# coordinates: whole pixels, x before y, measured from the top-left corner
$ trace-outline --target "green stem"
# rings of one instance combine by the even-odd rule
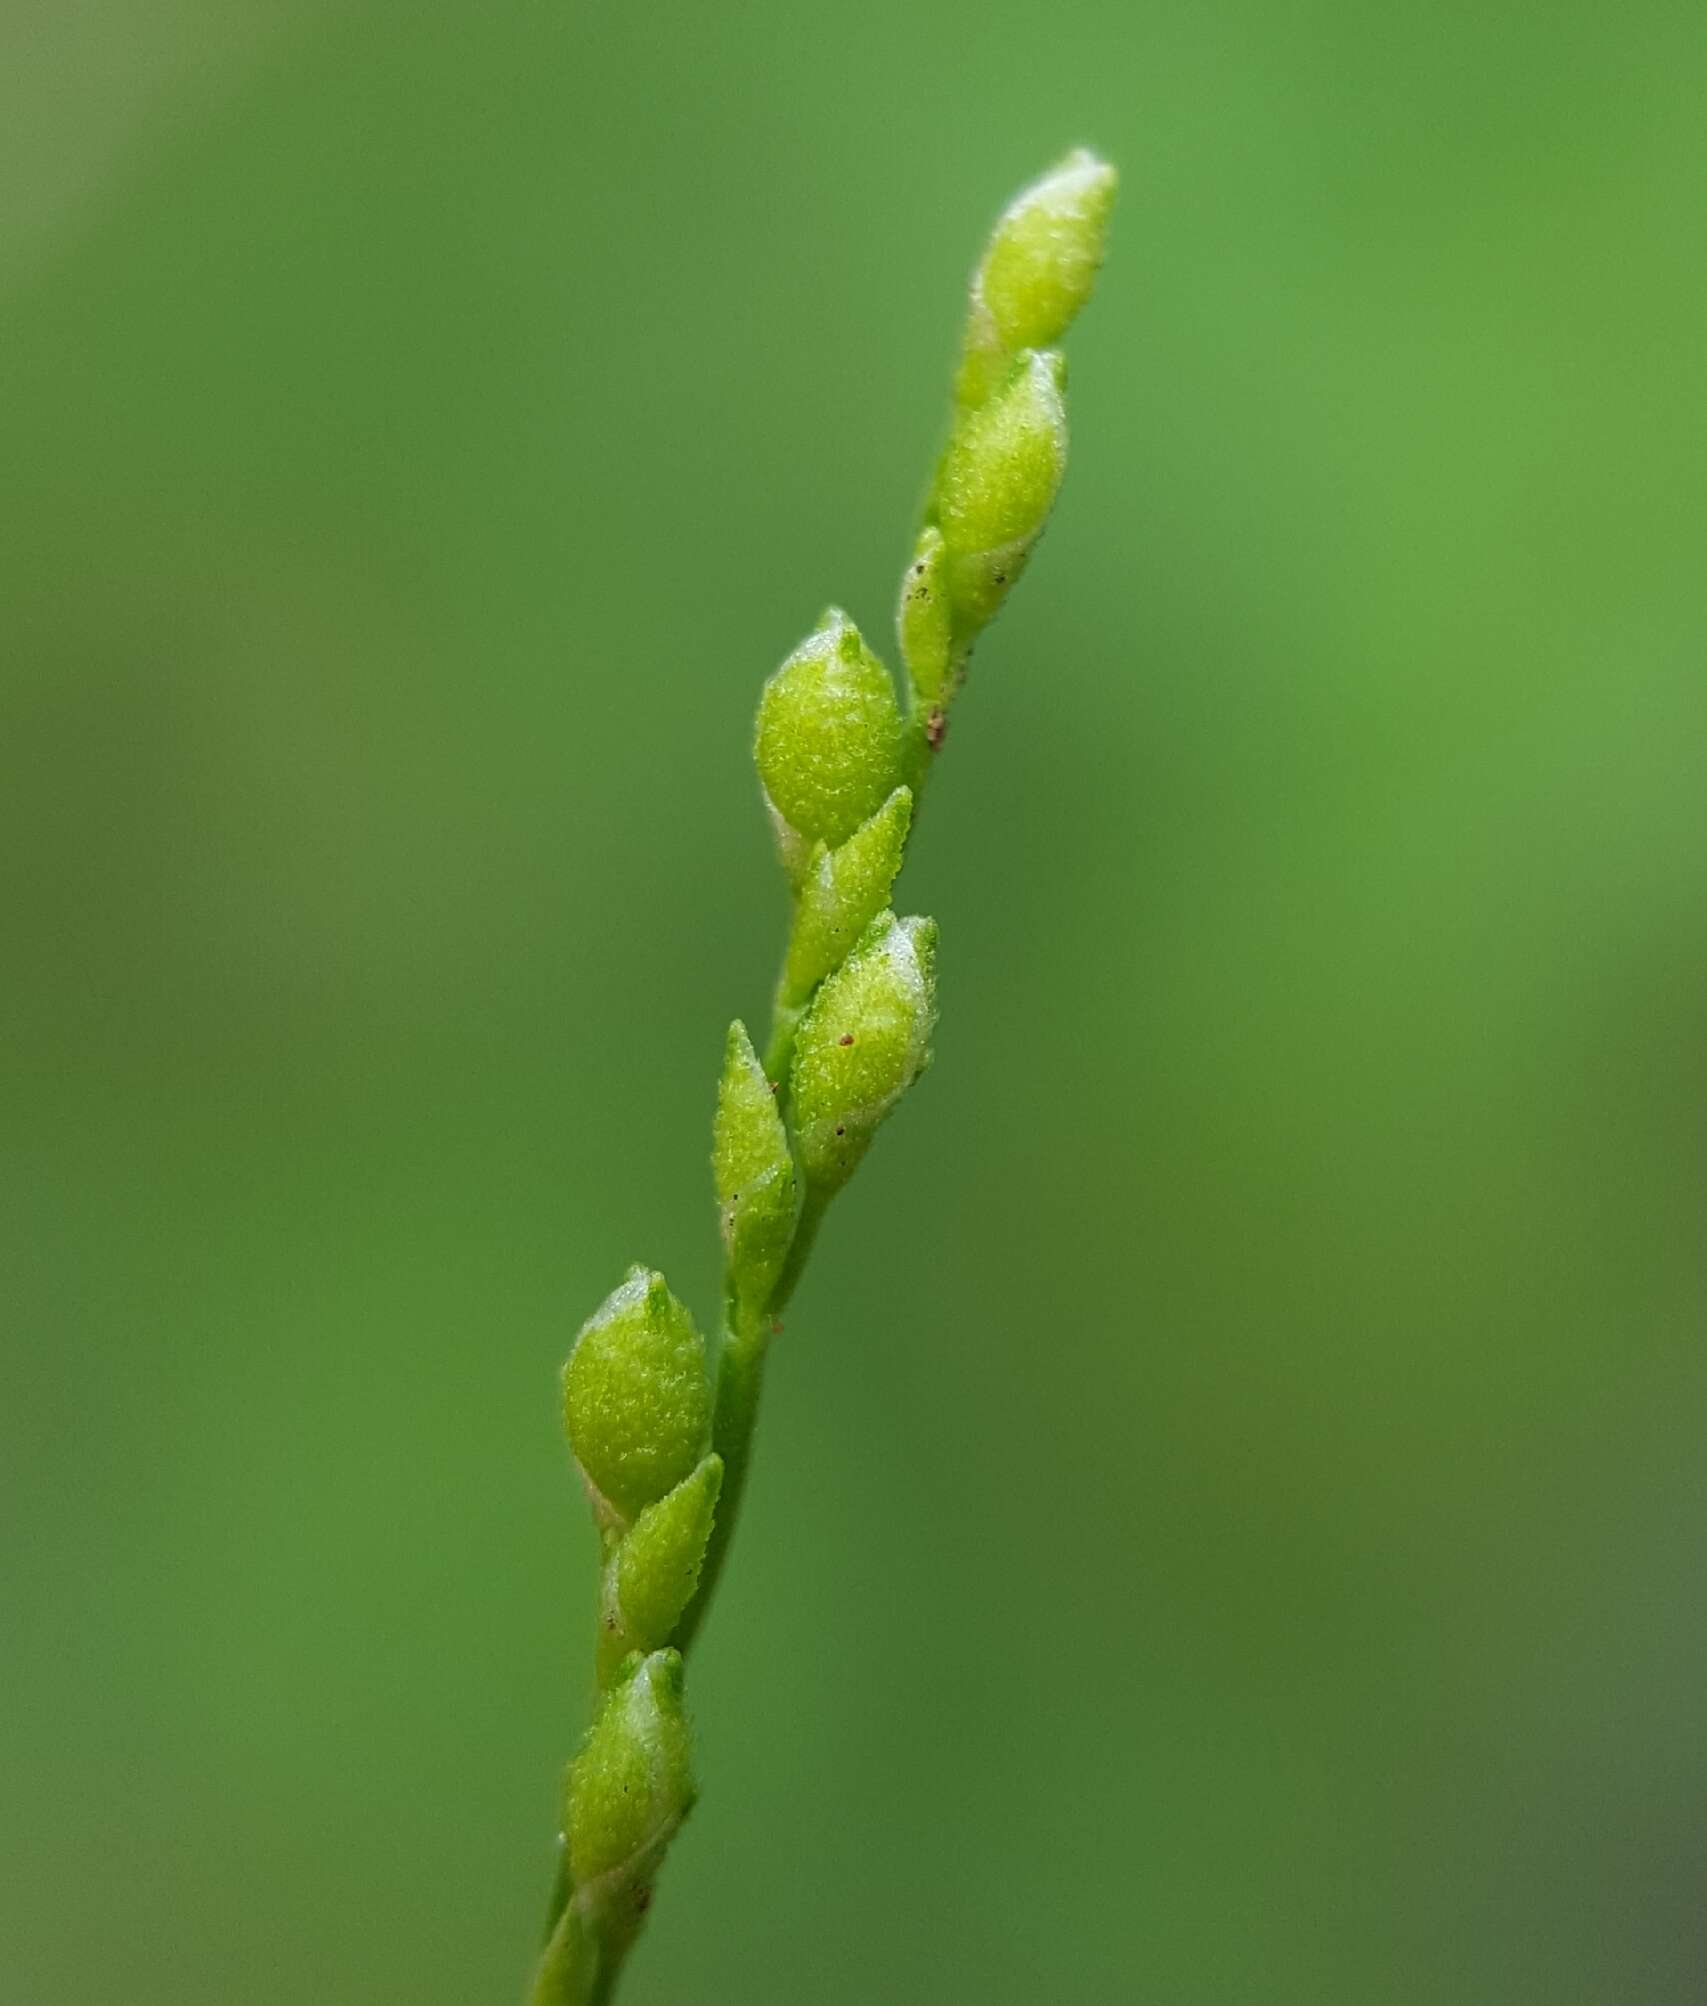
[[[808,1185],[800,1214],[784,1265],[771,1295],[767,1314],[774,1319],[786,1308],[801,1278],[828,1205],[828,1195]]]
[[[936,744],[932,743],[931,717],[942,718],[943,712],[919,704],[915,696],[905,721],[899,770],[901,782],[910,788],[913,796],[913,821],[916,825],[926,784],[934,765],[935,755],[941,744],[939,724]]]
[[[793,1005],[783,1002],[780,991],[774,1005],[771,1031],[763,1060],[766,1078],[775,1084],[780,1109],[786,1110],[790,1068],[796,1031],[805,1010],[805,1004]]]
[[[800,1280],[828,1201],[809,1187],[782,1272],[763,1313],[755,1317],[727,1316],[719,1362],[711,1444],[725,1465],[713,1528],[702,1564],[698,1590],[673,1639],[677,1648],[687,1653],[711,1602],[734,1532],[745,1487],[773,1320],[786,1306]]]
[[[607,2006],[614,1995],[628,1945],[605,1941],[591,1919],[572,1902],[563,1909],[545,1949],[528,1996],[528,2006]]]
[[[715,1591],[740,1508],[746,1480],[770,1334],[765,1320],[742,1332],[727,1327],[720,1356],[713,1426],[713,1447],[725,1464],[713,1527],[702,1564],[698,1590],[677,1631],[674,1643],[686,1655]]]
[[[907,707],[897,777],[913,791],[911,826],[916,829],[925,788],[946,738],[952,700],[964,683],[972,649],[972,638],[963,636],[955,643],[942,691],[934,700],[922,697],[909,678],[903,678],[907,685]]]

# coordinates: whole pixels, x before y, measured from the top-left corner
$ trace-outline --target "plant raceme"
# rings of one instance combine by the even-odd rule
[[[1079,149],[1018,196],[997,223],[974,277],[949,433],[900,593],[897,626],[908,691],[903,711],[889,673],[846,614],[832,608],[763,686],[757,717],[754,760],[792,898],[792,918],[763,1059],[741,1023],[730,1026],[713,1125],[712,1167],[726,1260],[721,1339],[715,1353],[660,1274],[636,1266],[579,1331],[563,1375],[565,1426],[604,1547],[594,1651],[599,1693],[592,1723],[565,1780],[559,1874],[530,2006],[594,2006],[609,1999],[647,1909],[662,1856],[695,1800],[682,1668],[724,1562],[744,1486],[767,1351],[827,1208],[928,1063],[935,1016],[936,923],[891,909],[892,888],[973,647],[1028,563],[1059,489],[1066,458],[1065,362],[1053,347],[1092,293],[1117,180],[1109,165]]]

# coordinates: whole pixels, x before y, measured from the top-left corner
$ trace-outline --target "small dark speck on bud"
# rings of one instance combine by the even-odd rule
[[[838,1041],[841,1046],[845,1047],[849,1047],[853,1045],[855,1041],[854,1034],[848,1033],[842,1035]]]
[[[844,1136],[846,1132],[844,1126],[837,1126],[834,1133],[839,1137]]]

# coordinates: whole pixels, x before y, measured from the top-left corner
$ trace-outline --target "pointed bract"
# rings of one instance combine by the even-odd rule
[[[731,1290],[746,1315],[761,1314],[792,1240],[798,1209],[795,1166],[771,1082],[767,1078],[742,1022],[730,1026],[714,1121],[712,1163]]]
[[[704,1342],[686,1308],[672,1296],[662,1276],[637,1266],[581,1329],[563,1374],[565,1419],[571,1446],[590,1485],[623,1519],[630,1519],[685,1478],[702,1456],[711,1417]]]
[[[720,1456],[707,1456],[683,1482],[641,1512],[607,1564],[599,1625],[597,1658],[600,1681],[607,1683],[629,1651],[651,1651],[667,1645],[695,1590],[712,1527],[724,1469]]]
[[[911,790],[897,787],[880,809],[838,848],[817,850],[803,879],[784,969],[781,1000],[785,1009],[805,1004],[817,984],[845,959],[874,917],[886,907],[891,887],[902,863],[912,809]]]
[[[810,1184],[824,1195],[837,1191],[860,1161],[877,1130],[927,1062],[929,1036],[935,1020],[935,922],[921,918],[898,919],[886,912],[874,922],[846,963],[825,981],[797,1033],[792,1074],[793,1108],[803,1169]]]
[[[922,531],[912,560],[903,576],[897,615],[900,651],[918,701],[927,705],[945,704],[952,695],[955,678],[952,611],[950,601],[947,550],[941,530],[931,523]]]

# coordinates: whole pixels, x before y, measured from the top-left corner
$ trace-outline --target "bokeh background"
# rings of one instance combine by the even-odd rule
[[[583,1719],[593,1545],[556,1430],[554,1372],[580,1319],[636,1257],[713,1315],[708,1105],[727,1017],[764,1007],[783,909],[746,759],[757,683],[832,597],[880,636],[942,415],[965,270],[1000,201],[1069,143],[1098,144],[1125,173],[1114,260],[1072,344],[1076,457],[1053,533],[980,657],[904,887],[944,928],[939,1062],[840,1206],[774,1363],[752,1512],[692,1680],[705,1783],[624,1996],[646,2002],[998,2001],[1610,2006],[1698,1999],[1707,1980],[1707,1378],[1702,1355],[1707,857],[1707,18],[1694,0],[1424,7],[1170,0],[573,5],[11,0],[0,21],[1,1678],[0,1997],[21,2006],[512,2001],[538,1937],[558,1769]]]

